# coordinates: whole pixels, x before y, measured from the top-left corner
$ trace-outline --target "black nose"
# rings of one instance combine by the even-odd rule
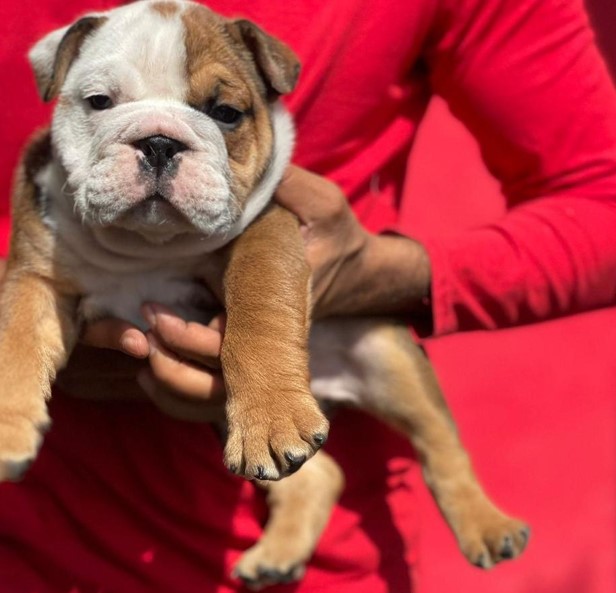
[[[161,135],[155,135],[139,140],[133,144],[136,148],[142,151],[148,164],[155,169],[158,176],[164,171],[169,169],[173,158],[176,154],[189,148],[181,142],[171,138]]]

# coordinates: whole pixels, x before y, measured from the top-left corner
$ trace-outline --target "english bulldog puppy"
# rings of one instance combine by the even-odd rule
[[[408,435],[419,456],[428,485],[468,560],[485,568],[521,553],[529,537],[527,525],[504,514],[489,500],[476,479],[429,364],[401,324],[375,319],[328,320],[310,324],[310,275],[296,218],[272,203],[272,195],[290,159],[293,145],[293,125],[278,99],[296,86],[300,63],[290,49],[247,20],[227,20],[197,3],[173,1],[140,1],[107,12],[90,14],[42,39],[29,54],[40,92],[45,101],[58,98],[50,130],[37,134],[25,152],[16,181],[12,208],[14,229],[0,309],[0,479],[17,479],[36,455],[49,422],[46,405],[56,373],[66,364],[83,322],[113,315],[143,325],[138,309],[144,301],[163,302],[190,319],[205,320],[214,301],[198,279],[217,287],[228,314],[221,361],[227,393],[225,464],[232,471],[265,486],[273,509],[262,539],[239,561],[234,573],[255,587],[300,578],[343,485],[341,470],[323,451],[296,473],[325,443],[329,425],[314,397],[361,406]]]

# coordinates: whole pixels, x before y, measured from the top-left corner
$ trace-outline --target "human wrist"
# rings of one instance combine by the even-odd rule
[[[390,315],[430,317],[431,311],[429,302],[430,288],[430,265],[427,253],[421,244],[408,238],[396,235],[374,235],[366,233],[365,241],[360,253],[354,259],[353,265],[347,267],[343,275],[337,280],[338,286],[335,297],[330,299],[326,312],[317,310],[317,316],[363,315]]]
[[[406,237],[390,234],[384,235],[371,235],[366,247],[364,259],[364,275],[367,288],[366,296],[372,295],[366,301],[367,312],[378,314],[406,314],[426,313],[429,307],[431,272],[428,254],[420,243]]]

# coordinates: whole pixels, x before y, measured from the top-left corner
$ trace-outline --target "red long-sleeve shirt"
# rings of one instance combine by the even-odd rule
[[[429,251],[433,276],[432,295],[436,334],[525,323],[614,303],[616,288],[616,96],[578,0],[442,0],[400,1],[354,0],[283,2],[279,0],[213,0],[207,4],[225,14],[251,17],[292,46],[304,65],[299,87],[287,100],[298,126],[297,163],[339,182],[363,223],[374,232],[392,228],[408,233],[412,226],[409,214],[417,197],[405,181],[408,158],[419,125],[432,93],[440,94],[479,141],[486,165],[500,181],[510,211],[487,226],[446,234],[418,232]],[[250,487],[224,475],[219,467],[220,450],[206,427],[186,427],[138,406],[99,406],[58,399],[54,407],[56,422],[39,461],[23,485],[1,487],[0,530],[11,542],[0,556],[0,575],[13,580],[6,592],[90,590],[101,584],[117,592],[215,590],[224,567],[258,533],[252,511],[263,512]],[[349,415],[335,422],[331,450],[342,460],[350,484],[301,591],[337,591],[353,582],[353,592],[409,591],[410,581],[401,559],[413,560],[414,519],[410,499],[406,451],[399,440],[365,419]],[[5,90],[0,132],[8,154],[0,167],[3,201],[8,195],[8,183],[18,150],[35,124],[45,121],[49,110],[40,106],[22,54],[37,36],[87,10],[114,6],[112,0],[48,0],[42,4],[15,0],[2,3],[0,18],[9,27],[0,39],[1,75],[12,82]],[[43,511],[34,512],[27,502],[30,496]],[[53,547],[45,536],[53,528]],[[70,428],[83,422],[83,431]]]

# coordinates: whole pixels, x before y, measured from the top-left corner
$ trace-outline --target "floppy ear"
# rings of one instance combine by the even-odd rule
[[[57,96],[62,86],[71,64],[75,60],[86,37],[106,21],[106,17],[98,16],[85,16],[72,25],[52,32],[39,41],[29,52],[29,59],[34,72],[39,93],[44,101],[49,101]]]
[[[251,21],[245,20],[237,20],[230,23],[234,33],[238,36],[252,54],[260,74],[264,81],[269,95],[275,97],[290,92],[295,88],[300,70],[300,63],[294,52],[282,42],[266,33]]]

